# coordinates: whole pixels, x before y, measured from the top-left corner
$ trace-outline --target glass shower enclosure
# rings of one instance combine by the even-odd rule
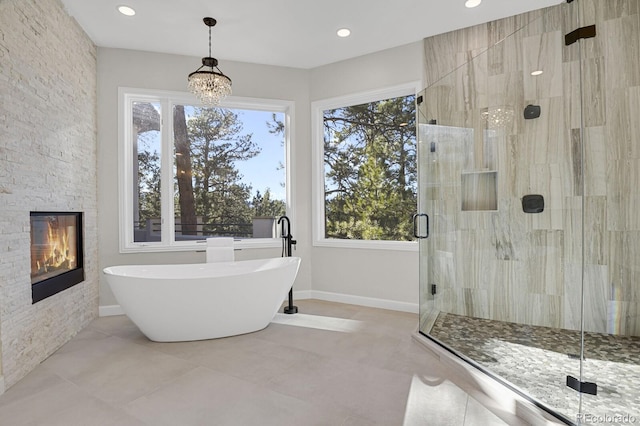
[[[516,390],[568,424],[640,424],[640,172],[640,0],[577,0],[493,23],[447,35],[427,48],[427,88],[418,95],[419,214],[416,218],[420,240],[420,332]],[[485,37],[485,47],[468,41]]]

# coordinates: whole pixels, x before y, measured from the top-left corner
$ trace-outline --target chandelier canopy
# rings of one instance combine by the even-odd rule
[[[218,59],[211,57],[211,27],[215,26],[217,22],[214,18],[206,17],[202,20],[209,28],[209,56],[202,58],[202,66],[188,75],[188,88],[205,106],[213,106],[217,105],[225,98],[231,94],[231,79],[222,73],[218,66]]]

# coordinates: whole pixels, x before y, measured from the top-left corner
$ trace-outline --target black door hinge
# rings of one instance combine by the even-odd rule
[[[568,46],[574,43],[580,39],[587,38],[592,38],[596,36],[596,25],[591,25],[589,26],[581,27],[565,35],[565,45]]]
[[[590,382],[582,382],[575,378],[571,376],[567,376],[566,381],[566,385],[571,388],[581,393],[584,393],[592,395],[597,395],[597,384]]]

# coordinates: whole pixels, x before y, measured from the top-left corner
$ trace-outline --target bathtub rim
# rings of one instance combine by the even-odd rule
[[[206,262],[195,263],[157,264],[121,264],[109,266],[102,269],[103,274],[122,277],[133,278],[161,280],[190,279],[213,278],[232,276],[239,276],[251,274],[261,270],[265,270],[281,268],[297,263],[298,269],[302,259],[296,256],[291,257],[276,257],[235,261],[206,263]],[[196,270],[203,273],[199,274],[189,274],[177,276],[172,274],[166,274],[166,272],[180,272],[189,271],[194,272],[194,268],[199,268]],[[273,266],[265,268],[259,268],[268,264],[273,262]],[[154,275],[160,272],[165,272],[165,275]]]

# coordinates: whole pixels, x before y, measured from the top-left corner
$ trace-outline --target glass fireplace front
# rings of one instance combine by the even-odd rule
[[[34,303],[68,288],[84,280],[82,240],[82,213],[74,212],[31,212],[30,220],[31,236],[31,245],[30,249],[31,261],[31,279],[33,302]]]

